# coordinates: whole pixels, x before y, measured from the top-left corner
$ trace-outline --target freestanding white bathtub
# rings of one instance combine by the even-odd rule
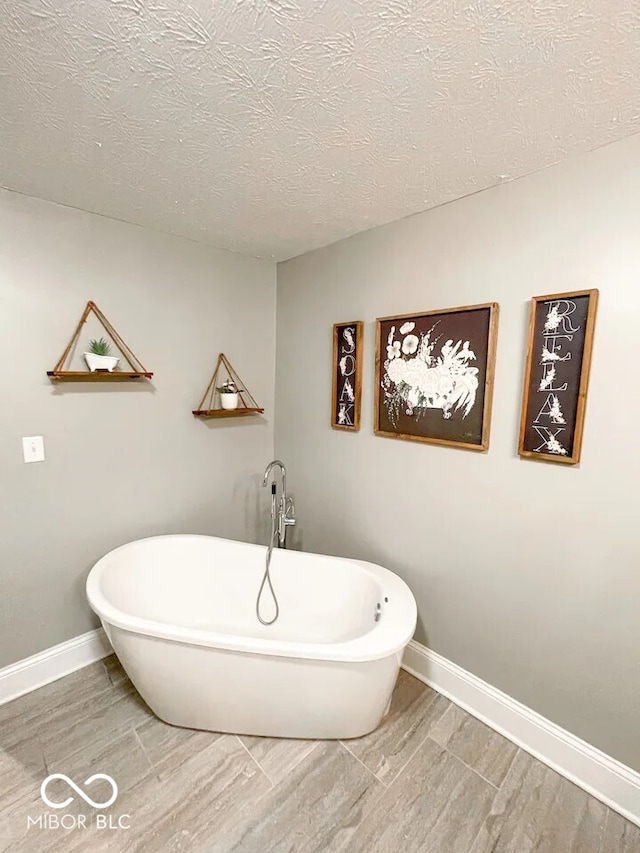
[[[387,710],[404,649],[416,628],[416,603],[408,586],[392,572],[370,563],[274,548],[270,572],[280,607],[280,618],[271,626],[262,626],[256,617],[255,603],[265,564],[266,547],[206,536],[170,535],[136,541],[113,550],[94,565],[87,580],[87,596],[126,672],[150,708],[164,721],[179,726],[225,732],[289,738],[356,738],[376,728]],[[273,602],[267,590],[263,595],[263,615],[273,615]]]

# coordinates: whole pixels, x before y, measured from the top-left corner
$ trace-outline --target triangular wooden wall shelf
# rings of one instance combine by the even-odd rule
[[[199,404],[197,409],[192,411],[194,416],[204,418],[241,416],[264,413],[264,409],[260,408],[224,354],[220,352],[214,372],[203,397]],[[219,407],[214,408],[214,401],[217,390],[218,375],[222,365],[230,378],[236,385],[242,405],[235,409],[226,410]]]
[[[120,381],[135,380],[145,378],[150,379],[154,374],[148,371],[137,358],[93,301],[89,301],[86,306],[74,333],[70,341],[53,370],[46,373],[53,382],[77,381]],[[80,335],[83,326],[91,313],[95,315],[106,332],[115,344],[130,367],[130,371],[116,370],[111,372],[100,370],[94,372],[88,371],[75,371],[65,370],[65,365]]]

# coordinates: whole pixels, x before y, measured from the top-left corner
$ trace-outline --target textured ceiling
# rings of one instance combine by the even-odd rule
[[[15,190],[246,253],[282,259],[544,167],[568,155],[594,148],[640,130],[639,82],[640,4],[627,0],[182,0],[3,0],[0,9],[0,184]]]

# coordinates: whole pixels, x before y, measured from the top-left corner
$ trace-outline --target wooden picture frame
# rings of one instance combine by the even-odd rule
[[[485,452],[489,446],[499,308],[496,302],[475,305],[381,318],[376,319],[375,406],[374,431],[376,435]]]
[[[597,289],[591,289],[532,297],[530,310],[527,355],[523,390],[518,452],[521,457],[576,465],[580,461],[587,394],[599,293]]]
[[[360,429],[362,374],[363,336],[363,321],[354,321],[347,323],[338,323],[333,325],[333,350],[332,367],[333,371],[331,425],[335,429],[356,432]]]

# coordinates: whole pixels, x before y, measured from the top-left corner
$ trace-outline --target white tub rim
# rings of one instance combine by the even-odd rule
[[[373,563],[354,559],[304,552],[305,557],[326,558],[352,564],[384,584],[384,594],[391,598],[392,605],[385,605],[382,620],[373,623],[370,631],[353,639],[335,643],[298,642],[229,634],[178,626],[139,617],[121,610],[110,603],[103,594],[101,587],[102,575],[115,555],[141,543],[166,539],[197,539],[218,540],[248,548],[264,551],[266,546],[202,534],[163,534],[131,541],[113,549],[98,560],[90,570],[86,583],[86,593],[90,606],[104,623],[132,633],[183,644],[221,649],[243,653],[327,661],[362,662],[378,660],[402,651],[414,634],[417,621],[417,607],[412,592],[404,581],[392,571]]]

